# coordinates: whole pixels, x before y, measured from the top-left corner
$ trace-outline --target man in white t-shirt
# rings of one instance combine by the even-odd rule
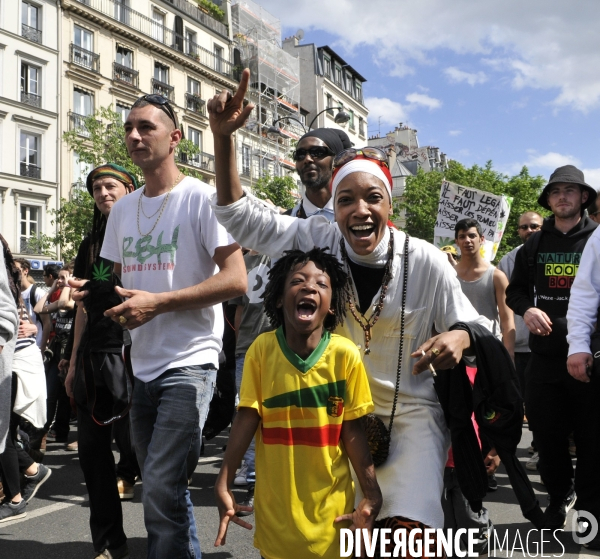
[[[36,343],[42,350],[42,340],[44,327],[48,328],[48,333],[51,329],[51,323],[48,316],[38,315],[33,312],[33,308],[46,294],[45,290],[34,284],[30,283],[29,279],[29,275],[31,267],[30,262],[23,258],[15,259],[15,264],[21,271],[21,283],[20,287],[21,295],[23,299],[25,307],[33,323],[37,327],[38,331],[36,337]]]
[[[136,101],[125,123],[125,142],[131,158],[144,172],[145,186],[119,200],[114,206],[108,220],[100,257],[115,262],[115,272],[120,273],[124,288],[116,290],[128,301],[104,313],[131,331],[132,344],[131,357],[136,379],[130,416],[132,432],[143,480],[143,501],[148,540],[148,559],[172,559],[201,557],[187,481],[186,460],[189,452],[199,457],[201,435],[215,384],[223,327],[221,302],[245,293],[247,281],[241,250],[216,219],[209,201],[213,188],[198,180],[182,175],[175,162],[174,152],[182,137],[174,112],[166,99],[156,95],[146,95]]]

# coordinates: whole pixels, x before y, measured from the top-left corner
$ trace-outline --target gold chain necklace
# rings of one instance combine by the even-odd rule
[[[354,292],[352,288],[351,273],[344,241],[343,236],[340,240],[340,250],[348,271],[348,280],[347,289],[348,303],[352,316],[362,329],[364,334],[365,349],[364,352],[367,356],[371,351],[369,345],[372,337],[371,330],[377,322],[383,309],[384,301],[392,275],[391,269],[394,253],[394,235],[390,227],[390,239],[388,245],[388,257],[384,268],[384,272],[382,280],[381,293],[377,305],[368,320],[362,312],[359,315],[356,309],[356,301],[354,297]]]
[[[151,216],[147,216],[143,211],[142,203],[142,199],[144,195],[146,187],[144,185],[144,190],[142,191],[138,200],[137,217],[137,224],[138,232],[142,238],[150,235],[156,227],[162,216],[164,210],[167,204],[169,198],[172,191],[178,183],[182,174],[181,170],[173,185],[168,192],[163,202],[157,211]],[[158,213],[159,213],[158,217],[154,224],[148,233],[142,233],[140,226],[140,208],[144,216],[149,219]]]

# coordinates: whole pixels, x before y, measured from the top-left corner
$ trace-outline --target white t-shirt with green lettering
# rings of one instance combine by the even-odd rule
[[[216,249],[236,242],[217,221],[209,200],[215,189],[197,179],[186,177],[172,191],[156,227],[152,228],[161,213],[160,208],[167,194],[151,198],[142,195],[143,188],[120,199],[111,210],[101,251],[102,257],[122,265],[122,283],[125,288],[157,293],[178,290],[198,284],[217,273],[218,269],[213,258]],[[222,348],[223,319],[222,306],[218,304],[207,308],[164,313],[157,316],[149,322],[131,331],[132,345],[132,363],[135,376],[146,383],[153,380],[170,368],[211,363],[218,366],[218,355]],[[138,212],[140,197],[142,205]]]

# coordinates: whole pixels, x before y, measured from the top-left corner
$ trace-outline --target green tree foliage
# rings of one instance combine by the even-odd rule
[[[421,169],[417,175],[408,178],[404,195],[400,208],[406,212],[406,230],[411,235],[432,242],[438,207],[441,183],[445,179],[454,183],[499,195],[502,194],[513,198],[508,223],[496,257],[496,261],[521,243],[517,230],[519,217],[524,212],[533,210],[545,216],[547,212],[537,204],[537,199],[545,183],[545,179],[540,176],[533,177],[529,173],[527,167],[523,167],[519,173],[511,177],[494,170],[490,161],[483,167],[476,165],[468,168],[456,161],[451,161],[448,170],[444,173],[433,171],[425,174]]]
[[[258,179],[252,186],[253,193],[259,198],[273,202],[277,206],[287,209],[292,208],[295,204],[296,200],[293,195],[296,190],[296,184],[291,176],[277,177],[273,177],[266,173],[262,178]]]
[[[137,179],[140,186],[144,181],[141,169],[132,162],[126,150],[122,117],[110,107],[103,107],[84,119],[82,128],[65,131],[63,138],[69,150],[76,152],[80,160],[93,168],[108,162],[123,166]],[[52,224],[56,226],[56,234],[52,236],[43,235],[39,240],[35,251],[57,257],[60,248],[60,257],[67,262],[76,255],[79,244],[90,231],[92,226],[94,202],[83,184],[81,188],[73,189],[70,200],[61,199],[59,210],[50,210],[53,215]],[[178,161],[188,161],[200,152],[190,140],[181,140],[176,156]],[[202,175],[193,168],[181,166],[181,171],[187,175],[202,179]]]
[[[217,20],[222,22],[225,16],[225,12],[215,4],[209,0],[197,0],[199,8],[206,10],[213,18]]]

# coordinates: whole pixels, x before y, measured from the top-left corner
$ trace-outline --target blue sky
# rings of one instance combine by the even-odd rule
[[[599,132],[600,98],[600,38],[598,31],[600,4],[597,0],[580,0],[573,4],[558,0],[477,0],[455,0],[451,3],[441,0],[372,0],[367,3],[361,0],[264,0],[259,3],[282,21],[284,37],[293,35],[299,27],[305,31],[303,43],[328,44],[367,79],[364,92],[369,111],[369,134],[377,134],[381,115],[381,133],[385,134],[401,121],[417,129],[420,144],[437,146],[450,157],[467,165],[482,164],[491,159],[496,169],[509,174],[517,173],[525,163],[532,173],[547,177],[558,166],[571,163],[584,170],[589,183],[600,189]]]

